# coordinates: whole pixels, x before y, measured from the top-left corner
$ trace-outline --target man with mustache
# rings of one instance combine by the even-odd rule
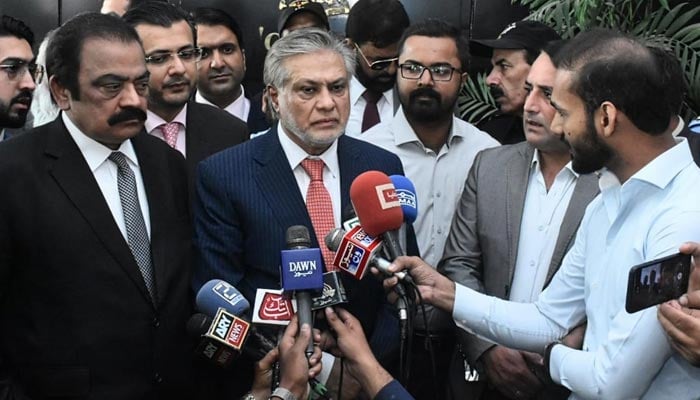
[[[201,59],[197,67],[198,74],[197,91],[194,99],[199,103],[211,105],[223,110],[245,122],[250,132],[257,132],[270,128],[258,103],[251,106],[251,102],[247,97],[242,83],[246,70],[246,56],[242,32],[237,22],[231,15],[220,9],[203,7],[195,9],[193,16],[197,29],[197,45],[202,51]]]
[[[41,78],[43,74],[43,67],[36,65],[32,50],[34,35],[30,28],[21,21],[3,14],[0,18],[0,142],[10,137],[6,129],[22,128],[26,122],[37,78]]]
[[[671,73],[675,82],[684,74],[677,60],[668,63],[658,56],[662,49],[647,47],[636,39],[615,31],[596,29],[578,35],[567,43],[553,60],[557,70],[550,102],[556,111],[551,129],[564,137],[570,145],[573,171],[583,174],[600,171],[599,194],[587,207],[572,246],[550,283],[533,303],[519,303],[485,295],[445,278],[417,258],[399,258],[389,270],[409,269],[425,301],[451,313],[460,328],[503,345],[541,354],[531,365],[539,377],[566,386],[572,393],[570,398],[633,399],[696,399],[700,389],[700,369],[692,365],[668,341],[654,306],[631,314],[625,310],[628,275],[633,266],[692,248],[681,244],[700,240],[700,204],[693,195],[700,184],[700,173],[685,139],[672,136],[677,124],[670,123],[677,112],[671,91],[676,88],[662,75]],[[587,323],[582,347],[578,349],[562,338],[585,319]],[[389,288],[394,281],[385,281]]]
[[[466,69],[469,59],[467,44],[456,27],[439,20],[429,20],[409,27],[398,44],[399,58],[397,85],[401,106],[392,120],[377,125],[359,137],[397,154],[401,160],[407,176],[416,186],[418,216],[414,224],[416,230],[420,254],[434,265],[441,259],[451,220],[470,167],[477,153],[486,148],[498,146],[498,142],[472,125],[453,116],[460,87],[467,77]],[[434,382],[426,341],[431,339],[437,360],[437,371],[446,371],[454,346],[453,324],[449,316],[430,308],[426,318],[419,312],[415,319],[412,375],[409,391],[418,398],[435,398],[434,386],[444,390],[446,374],[439,374],[440,380]]]
[[[486,80],[492,94],[500,109],[500,115],[479,125],[479,128],[487,132],[503,144],[509,144],[521,142],[525,139],[522,122],[524,101],[527,94],[525,88],[525,81],[531,65],[538,56],[541,49],[550,41],[559,40],[560,36],[552,29],[538,21],[518,21],[507,26],[496,39],[488,40],[470,40],[470,51],[472,55],[483,57],[490,57],[492,68]]]
[[[391,120],[398,108],[399,102],[394,86],[396,82],[397,68],[398,43],[404,31],[409,25],[409,18],[400,0],[358,0],[350,10],[346,25],[346,43],[354,51],[357,65],[350,87],[351,108],[346,133],[351,136],[359,136],[378,123]]]
[[[191,99],[197,80],[197,63],[202,55],[201,50],[196,47],[196,30],[185,11],[166,2],[148,1],[140,4],[126,12],[122,18],[138,32],[146,53],[146,62],[150,73],[146,127],[148,133],[162,139],[185,156],[187,162],[190,181],[193,187],[196,165],[202,160],[212,154],[245,141],[248,135],[248,131],[243,121],[215,107],[197,103]]]
[[[462,194],[438,270],[454,281],[496,297],[521,302],[533,302],[560,266],[564,255],[571,246],[586,206],[598,192],[596,176],[576,174],[571,168],[569,146],[549,128],[556,112],[550,103],[556,72],[552,59],[561,47],[562,42],[551,42],[540,54],[532,65],[525,81],[524,126],[526,142],[485,150],[478,155],[472,167]],[[527,361],[534,355],[490,342],[458,329],[462,357],[458,357],[453,365],[463,377],[465,361],[470,365],[472,381],[460,385],[466,392],[482,394],[459,397],[486,399],[513,398],[564,399],[568,393],[565,389],[545,386],[531,371]],[[474,379],[476,370],[481,379]]]
[[[3,200],[0,204],[0,331],[0,399],[48,399],[65,398],[97,400],[193,398],[191,359],[194,344],[185,331],[185,323],[192,312],[189,291],[191,231],[185,163],[181,155],[144,131],[149,75],[137,33],[116,16],[87,12],[68,20],[55,32],[47,51],[47,69],[52,97],[61,111],[56,119],[0,145],[0,183],[3,188]]]

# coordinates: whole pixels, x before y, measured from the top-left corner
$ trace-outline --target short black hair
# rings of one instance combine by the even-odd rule
[[[118,17],[111,15],[94,12],[88,12],[79,14],[67,21],[55,31],[47,46],[46,61],[47,76],[52,77],[63,86],[67,88],[75,99],[79,101],[79,87],[78,78],[81,62],[81,54],[85,42],[90,39],[101,39],[126,43],[141,43],[136,31]]]
[[[236,20],[231,15],[220,9],[208,7],[201,7],[194,10],[192,14],[195,25],[219,26],[223,26],[229,29],[236,36],[240,48],[244,50],[244,41],[241,29]]]
[[[402,4],[397,0],[359,0],[350,10],[346,24],[346,37],[350,39],[359,46],[365,43],[372,43],[379,48],[383,48],[391,45],[399,41],[404,31],[410,24],[409,18]]]
[[[186,11],[179,7],[163,1],[145,1],[130,9],[122,16],[123,20],[134,28],[138,25],[143,24],[159,26],[169,28],[175,23],[182,21],[186,21],[192,32],[194,42],[196,45],[196,29],[193,21],[191,17]]]
[[[458,56],[461,66],[462,72],[467,72],[470,63],[469,42],[464,32],[454,25],[443,20],[439,19],[430,18],[410,26],[404,33],[399,42],[399,54],[402,53],[404,44],[407,39],[412,36],[423,36],[435,38],[450,38],[454,40],[456,45]]]
[[[540,53],[546,53],[552,60],[556,58],[563,47],[567,42],[567,40],[554,40],[549,42],[541,49]],[[532,65],[532,63],[529,64]]]
[[[604,101],[610,101],[627,116],[637,128],[651,135],[659,135],[666,131],[672,114],[671,109],[677,102],[670,106],[668,102],[672,97],[671,88],[666,86],[668,82],[677,81],[678,70],[664,72],[658,59],[649,48],[632,37],[615,30],[597,28],[578,35],[569,41],[553,59],[556,69],[572,71],[573,75],[570,89],[582,100],[590,117]],[[666,74],[670,75],[664,79],[659,78]]]
[[[2,15],[0,18],[0,37],[6,37],[11,36],[25,40],[29,43],[30,47],[33,47],[34,43],[34,35],[32,31],[23,21],[7,15]]]
[[[661,86],[666,87],[665,94],[667,97],[665,101],[669,108],[669,112],[675,115],[680,113],[684,98],[688,90],[688,86],[686,82],[684,72],[678,59],[670,49],[655,47],[650,47],[650,52],[655,59],[661,72],[659,77]]]

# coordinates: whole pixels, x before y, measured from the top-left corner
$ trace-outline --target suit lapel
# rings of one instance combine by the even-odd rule
[[[352,207],[350,199],[350,187],[355,178],[362,173],[367,171],[368,167],[361,157],[358,149],[353,142],[343,135],[338,138],[338,157],[340,172],[341,206],[341,221],[349,217],[343,214]]]
[[[588,204],[597,195],[599,190],[598,183],[598,174],[592,174],[580,175],[577,180],[576,185],[562,222],[556,244],[553,252],[545,282],[545,287],[549,284],[550,280],[558,269],[575,236],[581,220]]]
[[[151,303],[144,281],[132,254],[111,213],[95,179],[79,149],[70,136],[61,119],[57,118],[49,128],[46,152],[47,156],[53,160],[49,162],[49,172],[92,229],[96,236],[125,272],[139,289],[144,297]]]
[[[520,144],[517,155],[510,159],[507,165],[506,180],[507,189],[506,204],[506,222],[508,239],[508,277],[507,282],[512,282],[517,254],[523,209],[524,205],[530,170],[530,165],[534,152],[534,148],[528,144]]]

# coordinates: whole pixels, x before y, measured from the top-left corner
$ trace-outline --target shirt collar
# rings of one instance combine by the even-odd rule
[[[362,96],[366,89],[359,81],[355,76],[352,76],[350,83],[350,102],[351,106],[355,105],[359,100]],[[393,95],[393,87],[383,93],[382,96],[390,105],[392,103]]]
[[[100,143],[88,136],[77,127],[66,113],[62,111],[61,115],[63,122],[72,138],[83,155],[91,171],[93,172],[102,165],[112,152],[117,151],[123,153],[132,164],[138,166],[139,162],[132,144],[130,140],[125,140],[117,150],[113,150]]]
[[[683,120],[680,116],[676,116],[677,120],[678,118],[678,123],[675,129],[673,130],[672,135],[674,138],[677,137],[683,131],[685,124]]]
[[[663,190],[673,179],[678,174],[686,167],[693,162],[692,154],[685,138],[675,138],[676,145],[666,151],[658,156],[634,174],[630,179],[647,182]]]
[[[162,125],[168,123],[168,121],[166,121],[156,114],[150,110],[147,110],[147,119],[145,125],[146,131],[150,133],[157,128]],[[187,108],[187,104],[186,104],[177,115],[170,122],[179,122],[186,129]]]
[[[539,150],[535,148],[534,151],[532,160],[530,164],[530,169],[535,168],[540,169],[540,164],[539,157],[540,159],[540,154]],[[565,169],[569,171],[574,177],[579,178],[580,174],[574,171],[572,167],[572,163],[570,160],[564,167],[563,169]]]
[[[247,100],[245,96],[245,90],[242,84],[241,87],[241,93],[235,100],[222,109],[234,115],[238,115],[237,111],[244,108],[243,103]],[[219,107],[212,103],[202,96],[200,91],[195,92],[195,100],[197,103],[206,104],[214,107],[219,108]]]
[[[306,153],[302,148],[289,138],[289,137],[279,121],[277,131],[279,140],[282,148],[290,164],[291,169],[294,170],[299,167],[301,162],[306,158],[319,159],[323,160],[325,164],[336,179],[339,175],[339,164],[337,154],[337,145],[338,141],[337,138],[325,152],[318,156],[313,156]]]
[[[400,105],[394,117],[391,121],[391,129],[394,134],[395,145],[398,146],[408,143],[415,142],[422,143],[407,120],[402,107]],[[448,147],[452,144],[453,140],[458,137],[464,140],[466,133],[459,129],[454,121],[454,116],[447,142]]]

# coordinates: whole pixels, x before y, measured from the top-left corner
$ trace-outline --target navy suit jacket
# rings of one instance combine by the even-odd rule
[[[277,130],[274,126],[269,132],[243,144],[226,150],[211,157],[200,164],[196,185],[196,198],[194,203],[196,264],[193,284],[196,292],[207,280],[220,278],[236,286],[252,303],[257,288],[279,288],[280,251],[286,248],[285,233],[288,227],[295,225],[306,225],[311,233],[312,247],[319,247],[306,206],[289,163],[279,141]],[[343,135],[338,140],[338,157],[340,169],[341,211],[350,208],[349,188],[355,177],[368,170],[379,170],[387,174],[403,174],[402,166],[397,156],[373,145]],[[368,274],[361,282],[341,273],[349,298],[349,310],[361,321],[366,333],[370,335],[381,303],[385,301],[380,282]],[[409,235],[409,254],[417,254],[414,235]]]

